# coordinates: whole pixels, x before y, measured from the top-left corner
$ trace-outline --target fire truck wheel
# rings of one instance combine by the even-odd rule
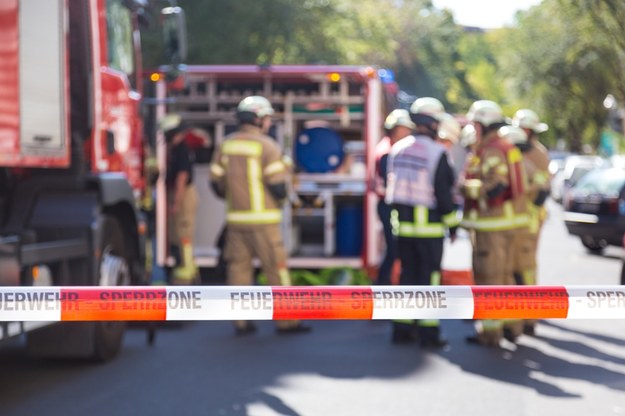
[[[111,216],[106,216],[103,221],[100,245],[102,251],[98,267],[97,286],[119,286],[131,284],[130,263],[125,245],[123,232],[118,220]],[[113,321],[109,322],[95,322],[94,359],[98,361],[105,361],[114,357],[120,350],[126,326],[126,322]]]

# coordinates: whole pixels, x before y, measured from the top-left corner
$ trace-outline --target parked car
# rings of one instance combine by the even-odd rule
[[[569,190],[587,173],[600,167],[609,165],[605,159],[599,156],[589,155],[571,155],[566,157],[562,168],[553,176],[551,184],[551,197],[557,202],[564,203]]]
[[[600,254],[607,245],[623,246],[623,236],[625,232],[625,169],[617,168],[606,168],[592,171],[583,176],[571,189],[565,205],[564,222],[569,233],[580,237],[582,244],[591,252]]]

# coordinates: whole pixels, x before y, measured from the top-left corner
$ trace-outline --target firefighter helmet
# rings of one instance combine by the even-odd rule
[[[441,119],[438,129],[438,134],[439,138],[443,140],[447,140],[455,144],[457,143],[460,137],[461,133],[461,128],[460,124],[453,115],[448,113],[444,113]]]
[[[502,126],[498,131],[499,136],[506,140],[515,145],[522,145],[527,143],[528,139],[527,134],[522,128],[515,126]]]
[[[408,111],[404,109],[394,109],[386,118],[384,124],[384,129],[390,130],[397,126],[401,126],[413,129],[416,127],[411,119]]]
[[[443,104],[437,99],[432,97],[422,97],[415,100],[412,104],[410,108],[410,113],[415,116],[426,116],[430,117],[436,121],[440,121],[445,111]]]
[[[488,100],[478,100],[472,104],[467,114],[468,121],[479,123],[487,127],[496,123],[503,123],[506,119],[500,106],[495,102]]]
[[[252,113],[255,117],[262,118],[266,116],[274,115],[274,110],[269,100],[264,97],[260,96],[248,96],[242,100],[239,104],[237,108],[237,113]]]
[[[529,129],[536,133],[541,133],[547,131],[549,127],[546,123],[542,123],[539,118],[537,114],[532,110],[528,109],[521,109],[516,112],[512,121],[512,124],[517,127]]]
[[[462,129],[460,136],[460,142],[463,147],[468,147],[476,143],[476,139],[477,139],[475,127],[471,124],[466,124]]]
[[[159,124],[159,128],[165,133],[169,132],[173,130],[179,129],[182,124],[182,117],[178,114],[172,113],[166,115],[160,120]]]

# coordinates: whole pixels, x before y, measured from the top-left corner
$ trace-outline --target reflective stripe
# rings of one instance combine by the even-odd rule
[[[454,210],[450,213],[446,215],[444,215],[442,219],[444,224],[449,228],[455,227],[459,225],[460,223],[460,219],[458,215],[458,212]]]
[[[213,176],[218,177],[222,177],[224,176],[226,172],[224,168],[217,164],[211,164],[210,167],[210,171]]]
[[[443,224],[438,224],[422,225],[418,224],[406,223],[401,222],[399,225],[399,236],[404,237],[416,237],[429,238],[444,237],[445,231]]]
[[[521,152],[517,147],[514,147],[508,152],[507,157],[510,164],[512,164],[520,162],[523,160]]]
[[[226,155],[232,155],[247,156],[260,157],[262,153],[262,144],[256,141],[244,140],[232,139],[234,140],[226,140],[223,144],[222,149],[222,153]]]
[[[277,161],[268,165],[264,170],[264,175],[269,176],[273,175],[274,174],[282,172],[285,170],[285,166],[283,162],[281,161]]]
[[[533,182],[538,185],[544,185],[548,183],[549,181],[549,175],[548,173],[543,171],[539,171],[534,174],[533,178]]]
[[[250,205],[251,210],[257,212],[263,211],[264,205],[264,192],[261,174],[260,161],[256,158],[249,158],[247,161],[247,169]]]
[[[287,268],[280,267],[278,271],[280,281],[283,286],[289,286],[292,284],[291,281],[289,272]]]
[[[228,212],[226,218],[228,223],[241,224],[252,224],[256,223],[261,224],[281,223],[281,210],[267,210],[265,211],[240,211]]]
[[[504,215],[500,217],[493,217],[479,218],[476,211],[470,211],[470,218],[468,219],[463,218],[461,222],[462,226],[468,228],[472,228],[479,231],[499,231],[524,227],[529,226],[530,220],[529,216],[526,214],[514,214],[514,210],[510,201],[506,201],[503,205],[504,211]]]

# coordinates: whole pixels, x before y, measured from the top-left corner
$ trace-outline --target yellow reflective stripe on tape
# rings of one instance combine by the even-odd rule
[[[228,212],[226,218],[229,223],[246,224],[253,224],[257,223],[262,224],[279,223],[281,220],[281,210],[267,210],[265,211],[238,211]]]
[[[261,143],[253,141],[247,140],[228,140],[224,142],[222,149],[223,154],[230,155],[247,156],[260,157],[262,153],[262,147]]]

